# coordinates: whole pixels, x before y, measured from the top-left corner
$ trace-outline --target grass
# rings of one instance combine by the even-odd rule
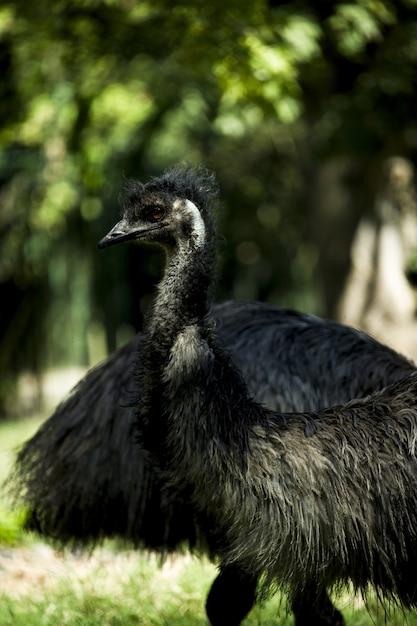
[[[204,600],[215,571],[214,567],[203,559],[179,558],[161,568],[152,558],[126,553],[125,557],[118,555],[112,568],[111,558],[105,568],[100,560],[96,567],[75,575],[70,569],[65,579],[57,580],[53,585],[49,580],[45,586],[34,585],[23,593],[12,592],[0,594],[0,626],[7,626],[207,626],[204,610]],[[417,626],[417,617],[411,614],[393,613],[386,621],[383,611],[374,609],[371,618],[363,606],[353,607],[352,598],[340,598],[338,604],[344,611],[348,626]],[[294,622],[277,596],[255,608],[245,622],[245,626],[291,626]]]
[[[0,626],[207,626],[203,603],[216,572],[215,567],[206,560],[188,556],[175,558],[161,566],[154,557],[134,552],[117,550],[114,543],[99,548],[91,556],[69,553],[60,553],[24,533],[21,528],[22,512],[10,510],[10,503],[4,496],[0,498]],[[335,601],[343,612],[348,626],[417,626],[417,612],[405,613],[393,610],[387,617],[381,608],[370,602],[370,616],[360,599],[347,595]],[[4,480],[11,466],[14,454],[19,445],[33,433],[41,422],[41,417],[21,421],[0,423],[0,483]],[[292,626],[293,620],[280,597],[276,596],[253,609],[244,626]]]
[[[9,420],[0,422],[0,485],[2,487],[11,469],[16,452],[20,445],[34,433],[42,421],[41,416],[14,421]],[[25,516],[23,509],[16,509],[12,504],[7,496],[6,490],[3,487],[0,491],[0,545],[15,545],[26,540],[27,537],[23,530],[23,524]]]
[[[207,589],[213,572],[209,564],[187,559],[168,567],[158,568],[155,562],[136,556],[133,563],[125,562],[122,572],[118,567],[116,577],[110,567],[108,572],[98,571],[81,585],[76,579],[68,579],[65,584],[58,583],[53,593],[42,594],[38,597],[14,598],[7,596],[0,597],[0,626],[27,626],[31,625],[54,626],[58,624],[62,626],[128,626],[132,625],[155,626],[202,626],[206,624],[203,609],[202,598]]]
[[[37,416],[19,420],[6,420],[0,422],[0,483],[4,483],[3,482],[11,468],[16,451],[20,445],[34,433],[42,422],[42,416]]]

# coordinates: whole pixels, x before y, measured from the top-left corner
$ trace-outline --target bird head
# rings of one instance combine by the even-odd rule
[[[197,246],[202,245],[214,228],[212,209],[213,202],[217,195],[217,185],[213,174],[201,168],[176,167],[144,184],[133,180],[127,183],[121,198],[122,212],[121,219],[98,244],[100,248],[126,241],[145,241],[158,243],[164,246],[174,246],[182,241],[190,241]]]

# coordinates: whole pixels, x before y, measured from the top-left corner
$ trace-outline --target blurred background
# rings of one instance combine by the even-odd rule
[[[162,266],[159,252],[126,246],[98,252],[96,244],[118,217],[118,193],[127,177],[145,179],[178,162],[202,164],[216,172],[221,188],[220,222],[222,235],[217,299],[257,299],[326,316],[363,328],[412,357],[417,358],[416,292],[417,278],[417,204],[414,175],[417,158],[417,0],[276,1],[270,0],[2,0],[0,13],[0,483],[11,466],[16,446],[31,434],[87,368],[127,341],[140,327]],[[159,561],[104,546],[90,559],[76,552],[64,556],[22,531],[24,515],[0,495],[0,626],[77,626],[82,625],[205,626],[204,598],[215,571],[213,566],[187,556],[159,568]],[[377,625],[404,626],[404,613],[374,613],[370,619],[359,597],[338,600],[352,626]],[[288,614],[278,598],[254,611],[247,625],[289,625]],[[409,615],[407,624],[417,626],[417,615]]]
[[[85,369],[128,340],[140,326],[162,263],[159,254],[126,246],[99,253],[95,245],[118,216],[118,193],[126,177],[145,179],[178,162],[203,164],[217,172],[222,195],[220,267],[217,298],[259,299],[342,320],[363,327],[409,354],[417,354],[417,333],[414,324],[417,259],[416,199],[413,176],[417,155],[417,0],[358,0],[350,2],[313,2],[162,0],[38,0],[34,2],[2,0],[0,16],[0,416],[12,417],[35,411],[56,401]]]

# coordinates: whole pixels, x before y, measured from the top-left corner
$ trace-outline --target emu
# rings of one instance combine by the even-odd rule
[[[28,526],[65,544],[94,544],[106,536],[119,536],[139,547],[166,553],[178,549],[185,541],[192,549],[196,549],[197,530],[191,508],[180,501],[165,502],[159,482],[143,450],[132,438],[133,424],[126,406],[127,400],[123,390],[129,387],[132,361],[142,348],[143,337],[140,332],[129,344],[115,352],[102,364],[91,370],[20,451],[16,463],[13,482],[28,511]],[[414,366],[403,357],[363,333],[337,323],[259,303],[227,302],[213,308],[220,340],[226,345],[255,398],[272,409],[283,411],[306,410],[315,411],[332,404],[363,396],[407,376],[414,371]],[[214,626],[224,621],[225,597],[229,608],[228,624],[237,624],[254,603],[257,578],[225,566],[214,583],[208,599],[208,612]],[[313,614],[326,615],[329,624],[341,624],[341,618],[325,596],[318,597],[312,588],[309,595],[299,598],[294,608],[297,624],[313,624]]]
[[[319,411],[289,414],[270,411],[252,399],[240,374],[227,353],[219,346],[211,320],[208,295],[215,261],[215,229],[211,205],[214,194],[211,177],[188,170],[172,170],[144,185],[137,183],[131,186],[121,220],[100,243],[101,247],[128,240],[146,240],[162,245],[167,255],[166,268],[145,334],[138,374],[140,393],[137,402],[145,447],[151,451],[167,488],[190,502],[215,551],[223,563],[263,577],[266,588],[274,583],[286,589],[294,604],[313,587],[318,597],[328,589],[349,581],[365,593],[371,584],[383,598],[394,598],[407,608],[416,604],[416,473],[417,412],[415,408],[417,373],[366,398]]]

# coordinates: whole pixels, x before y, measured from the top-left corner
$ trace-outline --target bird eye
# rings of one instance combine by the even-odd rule
[[[157,207],[152,207],[148,212],[147,210],[146,216],[147,220],[148,220],[152,222],[156,222],[160,221],[163,217],[164,213],[162,209]]]

